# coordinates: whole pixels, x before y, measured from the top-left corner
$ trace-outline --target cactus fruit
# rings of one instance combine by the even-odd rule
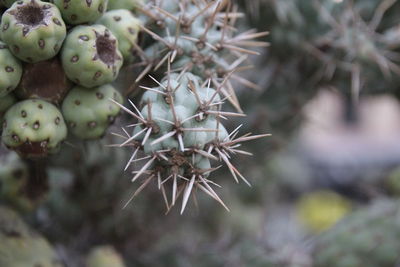
[[[303,223],[313,231],[317,232],[321,232],[326,230],[330,228],[341,219],[350,212],[351,206],[350,202],[343,197],[333,192],[329,191],[318,191],[307,194],[299,200],[297,209],[299,217]]]
[[[134,54],[136,50],[135,45],[137,42],[141,21],[137,18],[130,12],[127,10],[121,9],[119,10],[114,10],[106,12],[98,21],[98,23],[103,25],[110,29],[113,34],[117,37],[119,43],[118,47],[123,56],[125,62],[132,62],[135,58]]]
[[[81,0],[68,1],[62,0],[51,0],[52,4],[53,3],[59,8],[63,18],[66,23],[74,25],[88,23],[92,23],[102,16],[105,11],[106,11],[107,7],[108,0],[91,0],[93,1]]]
[[[91,26],[77,26],[68,34],[61,52],[62,64],[68,78],[79,85],[89,88],[109,83],[115,80],[123,63],[123,59],[118,47],[118,41],[110,31],[105,27],[101,25],[93,25]]]
[[[59,59],[56,57],[52,59],[31,64],[25,64],[23,74],[20,83],[15,91],[15,93],[19,98],[24,99],[37,98],[51,102],[56,104],[60,103],[68,92],[71,86],[71,82],[68,80],[62,67]]]
[[[1,97],[0,100],[0,133],[3,125],[3,119],[6,112],[9,108],[17,102],[17,100],[13,94],[9,94],[4,97]]]
[[[59,267],[63,266],[59,260],[54,250],[47,241],[37,233],[32,231],[18,216],[14,211],[4,207],[0,207],[0,266],[15,267]]]
[[[15,56],[24,61],[32,63],[52,58],[59,52],[66,35],[66,27],[61,17],[61,15],[57,7],[51,3],[43,2],[39,0],[23,0],[15,3],[3,14],[1,22],[1,37],[4,42],[9,45],[11,51]]]
[[[67,130],[65,123],[60,111],[53,105],[45,101],[32,99],[19,102],[10,108],[4,116],[2,140],[7,147],[16,151],[22,156],[33,157],[37,157],[46,156],[57,151],[62,141],[66,138]]]
[[[32,210],[36,203],[26,196],[29,177],[29,172],[28,167],[19,157],[15,152],[8,152],[1,155],[0,160],[0,200],[1,200],[13,206],[19,210],[28,211]]]
[[[109,246],[100,246],[91,250],[87,258],[85,267],[111,267],[109,266],[118,267],[125,267],[124,261],[123,260],[121,256],[117,253],[113,247]]]
[[[9,50],[7,45],[0,41],[0,98],[3,97],[16,88],[16,87],[20,81],[22,73],[22,67],[20,62],[13,56]]]
[[[314,253],[315,263],[314,267],[340,267],[355,266],[374,267],[378,266],[383,267],[390,267],[394,266],[398,263],[400,247],[399,236],[400,238],[400,211],[398,201],[381,200],[374,203],[368,208],[358,211],[350,215],[333,228],[322,235],[317,241]]]
[[[108,5],[108,10],[123,9],[134,11],[138,8],[142,6],[144,4],[144,0],[109,0]]]
[[[80,139],[94,139],[102,137],[108,127],[114,120],[120,110],[120,108],[108,99],[112,99],[118,103],[122,103],[122,97],[118,91],[112,86],[107,84],[96,88],[89,89],[78,86],[74,87],[69,93],[65,99],[62,106],[62,112],[71,132]]]

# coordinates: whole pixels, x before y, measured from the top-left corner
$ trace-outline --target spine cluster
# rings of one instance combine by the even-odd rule
[[[142,162],[142,167],[133,173],[132,183],[143,178],[143,183],[132,196],[131,200],[151,182],[155,182],[163,196],[168,210],[176,204],[178,198],[182,196],[181,214],[184,211],[192,191],[198,189],[204,192],[228,209],[214,190],[218,184],[210,178],[210,173],[219,168],[211,162],[225,162],[236,182],[243,181],[250,184],[231,162],[233,154],[251,155],[240,149],[241,143],[262,137],[267,135],[252,136],[248,134],[238,136],[240,126],[229,133],[223,123],[231,117],[245,116],[242,111],[233,87],[234,81],[254,87],[255,85],[236,74],[250,66],[246,65],[249,55],[258,54],[249,48],[265,46],[267,44],[253,39],[267,34],[252,31],[236,34],[234,23],[241,14],[231,10],[231,3],[227,1],[151,1],[137,9],[146,16],[140,29],[154,40],[144,47],[137,47],[137,53],[144,67],[136,83],[149,76],[155,86],[140,86],[145,92],[138,106],[131,102],[134,111],[120,105],[136,121],[123,129],[125,134],[119,135],[126,140],[118,146],[130,146],[133,152],[126,169],[133,163]],[[225,102],[231,103],[237,112],[223,111],[222,107]]]

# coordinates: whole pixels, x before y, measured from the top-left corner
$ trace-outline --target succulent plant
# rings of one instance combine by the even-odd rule
[[[146,91],[141,99],[139,108],[132,103],[135,113],[120,105],[138,122],[130,124],[135,128],[132,133],[125,132],[120,136],[126,140],[119,146],[128,146],[133,149],[133,154],[127,165],[126,170],[134,161],[147,160],[139,171],[134,171],[132,181],[137,181],[141,176],[146,176],[144,182],[133,195],[131,200],[150,183],[154,182],[163,195],[168,210],[175,205],[178,197],[182,195],[181,214],[185,209],[192,191],[198,189],[206,193],[227,208],[211,186],[216,184],[208,175],[213,171],[211,160],[225,162],[237,183],[239,179],[249,184],[243,176],[233,165],[230,160],[230,153],[249,154],[235,148],[242,142],[259,138],[267,135],[250,136],[246,135],[236,138],[239,127],[229,134],[220,119],[244,116],[232,85],[233,79],[254,88],[255,84],[233,73],[241,70],[241,64],[246,60],[248,55],[259,54],[247,48],[266,46],[266,43],[252,40],[267,34],[250,31],[235,36],[234,25],[230,25],[228,21],[232,15],[226,1],[204,2],[194,4],[190,1],[149,1],[140,11],[148,17],[140,27],[143,32],[149,35],[156,41],[143,49],[136,47],[136,52],[141,60],[139,64],[145,66],[135,82],[141,81],[149,73],[156,87],[143,87]],[[228,100],[239,112],[224,112],[221,105]],[[160,82],[151,75],[163,77]],[[138,151],[142,151],[145,156],[140,159]],[[166,192],[166,188],[171,190],[170,199]]]
[[[71,82],[68,80],[62,67],[59,59],[56,56],[55,58],[48,60],[30,64],[29,63],[25,64],[21,80],[15,92],[18,97],[22,99],[30,99],[35,98],[45,100],[57,104],[62,101],[72,86]]]
[[[0,130],[1,130],[3,125],[3,121],[4,115],[9,108],[17,102],[17,101],[16,97],[12,94],[9,94],[5,96],[0,98],[0,121],[1,125],[0,126]]]
[[[91,26],[77,26],[68,34],[61,52],[62,65],[68,78],[77,84],[85,87],[90,88],[112,82],[117,78],[120,69],[123,63],[123,59],[118,47],[118,41],[112,33],[105,27],[101,25],[93,25]]]
[[[165,79],[160,82],[158,87],[152,88],[143,87],[148,91],[142,97],[142,107],[141,111],[131,102],[137,113],[132,112],[120,104],[122,108],[139,121],[132,133],[122,137],[126,139],[120,146],[129,146],[134,148],[133,154],[126,167],[126,170],[132,162],[140,160],[136,158],[138,150],[143,150],[148,161],[139,171],[134,172],[133,182],[142,176],[148,175],[143,184],[135,193],[132,198],[138,194],[144,187],[152,181],[157,183],[166,200],[167,209],[174,206],[179,195],[183,192],[182,208],[180,212],[184,211],[191,192],[195,188],[202,190],[227,208],[209,184],[215,184],[208,176],[214,169],[211,165],[211,160],[217,160],[225,162],[237,183],[240,179],[248,184],[248,182],[230,162],[228,154],[234,152],[246,154],[248,153],[234,148],[238,143],[262,137],[267,135],[236,137],[239,127],[229,134],[219,119],[226,116],[241,116],[240,114],[231,112],[224,112],[220,110],[222,103],[219,93],[222,87],[215,89],[210,88],[208,83],[203,83],[201,78],[190,73],[177,74],[169,73]],[[169,204],[164,191],[167,186],[172,190],[171,201]]]
[[[29,169],[27,165],[22,161],[16,153],[11,151],[7,153],[1,154],[0,159],[0,200],[12,206],[19,210],[26,211],[32,211],[38,202],[28,196],[29,188]]]
[[[9,50],[7,45],[0,41],[0,98],[6,95],[16,88],[16,87],[20,81],[22,73],[22,68],[21,64],[18,59],[13,56]]]
[[[395,266],[398,261],[398,252],[400,248],[399,235],[400,237],[399,218],[399,205],[398,201],[382,200],[374,203],[369,207],[356,212],[350,215],[333,228],[322,235],[317,240],[316,248],[314,252],[315,264],[316,267],[330,267],[365,266],[367,267],[380,266],[384,267]]]
[[[43,2],[39,0],[23,0],[15,2],[3,15],[1,22],[1,39],[9,46],[12,53],[21,60],[32,63],[52,58],[59,52],[66,35],[66,27],[61,17],[61,15],[57,7],[51,3]]]
[[[37,233],[32,231],[15,212],[2,206],[0,208],[0,266],[15,267],[35,267],[39,266],[46,267],[61,267],[62,265],[57,256],[54,250],[47,241]]]
[[[123,9],[134,11],[139,7],[140,7],[143,5],[144,5],[145,0],[109,0],[108,5],[108,10]]]
[[[121,256],[117,253],[113,247],[109,246],[100,246],[92,249],[87,257],[86,263],[86,267],[107,267],[111,266],[116,267],[125,267],[124,261],[123,260]]]
[[[37,157],[46,156],[57,151],[62,141],[66,138],[67,130],[63,117],[57,107],[45,101],[33,99],[19,102],[11,107],[6,113],[4,117],[2,139],[3,143],[8,147],[16,151],[21,155],[29,157]]]
[[[118,47],[123,56],[125,63],[132,62],[135,58],[137,44],[141,21],[133,15],[130,11],[122,9],[105,12],[106,13],[96,22],[107,27],[115,35],[118,40]]]
[[[108,0],[90,0],[92,1],[82,0],[67,1],[63,0],[51,0],[52,4],[53,3],[59,8],[63,18],[66,23],[74,25],[88,23],[92,23],[94,22],[103,15],[107,8]]]
[[[108,84],[89,89],[78,86],[74,87],[69,93],[65,99],[62,106],[62,112],[72,134],[82,139],[94,139],[102,137],[110,124],[114,121],[120,110],[119,106],[116,105],[109,100],[112,99],[118,103],[122,103],[122,97],[118,91],[112,86]]]

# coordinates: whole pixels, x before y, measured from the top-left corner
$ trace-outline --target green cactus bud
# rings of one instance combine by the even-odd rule
[[[7,45],[0,41],[0,94],[0,98],[3,97],[16,88],[16,87],[20,81],[22,73],[22,67],[19,61],[13,56],[9,50]]]
[[[66,23],[74,25],[88,23],[92,23],[94,22],[103,15],[107,8],[108,0],[91,0],[93,1],[81,0],[68,1],[60,0],[51,0],[52,4],[53,3],[59,8],[63,18]]]
[[[124,261],[123,261],[122,257],[117,253],[113,247],[109,246],[101,246],[93,249],[92,249],[87,257],[86,263],[86,267],[111,267],[109,266],[118,267],[125,267]]]
[[[132,11],[134,11],[139,7],[143,6],[145,1],[143,0],[109,0],[108,6],[108,10],[124,9]]]
[[[61,267],[62,265],[57,256],[54,250],[47,241],[37,233],[32,231],[18,216],[15,212],[4,207],[0,207],[0,266],[15,267]]]
[[[132,62],[135,58],[134,54],[136,49],[133,44],[137,43],[138,35],[140,28],[141,23],[139,19],[135,17],[132,13],[127,10],[121,9],[106,12],[98,21],[98,23],[103,25],[110,29],[113,34],[117,37],[119,43],[118,47],[123,56],[125,62]]]
[[[5,145],[10,148],[15,150],[23,156],[32,157],[37,157],[46,156],[57,151],[62,141],[66,138],[67,130],[65,123],[60,111],[53,105],[45,101],[33,99],[20,102],[11,107],[4,116],[2,140]]]
[[[185,210],[192,188],[196,187],[210,195],[222,205],[227,208],[222,201],[208,184],[207,178],[212,171],[210,159],[225,161],[236,181],[240,177],[243,181],[248,182],[229,161],[229,151],[231,146],[235,146],[240,142],[259,138],[266,135],[254,136],[246,136],[235,139],[238,128],[230,135],[220,121],[220,117],[239,115],[235,113],[220,111],[222,101],[217,90],[213,89],[201,82],[201,78],[191,73],[187,72],[178,74],[169,74],[160,82],[158,87],[151,88],[143,87],[147,90],[143,95],[141,103],[143,107],[140,111],[132,102],[137,114],[129,113],[140,121],[135,126],[132,133],[121,145],[135,148],[134,153],[126,168],[130,165],[138,150],[142,149],[148,160],[140,171],[136,172],[131,181],[136,181],[139,177],[149,174],[144,183],[132,197],[136,196],[153,178],[157,177],[159,190],[171,185],[172,189],[172,200],[168,207],[175,205],[177,197],[177,188],[185,188],[183,195],[181,212]],[[171,181],[169,185],[164,182]],[[245,154],[246,152],[238,151]]]
[[[107,28],[102,25],[94,25],[92,26],[77,26],[69,33],[67,37],[61,52],[62,64],[68,78],[74,82],[85,87],[89,88],[102,85],[114,81],[117,77],[120,69],[123,63],[123,59],[118,47],[118,41],[112,33]]]
[[[66,27],[61,17],[59,10],[55,5],[37,0],[24,0],[15,2],[3,15],[0,27],[1,29],[1,37],[4,42],[9,45],[11,51],[15,56],[24,61],[32,63],[52,58],[59,52],[66,35]]]
[[[122,103],[122,97],[118,91],[111,85],[107,84],[96,88],[89,89],[78,86],[73,88],[66,97],[62,105],[62,111],[70,130],[76,137],[83,139],[96,139],[102,137],[109,126],[114,120],[120,111],[119,107],[110,101],[110,98],[119,103]]]
[[[30,211],[39,203],[36,201],[34,201],[25,194],[28,192],[27,188],[29,181],[29,172],[28,167],[19,157],[15,152],[10,152],[8,153],[4,153],[0,158],[0,199],[16,208],[16,209],[24,211]]]
[[[17,100],[13,94],[9,94],[4,97],[1,97],[0,100],[0,130],[1,130],[3,125],[3,121],[4,115],[9,108],[17,102]]]

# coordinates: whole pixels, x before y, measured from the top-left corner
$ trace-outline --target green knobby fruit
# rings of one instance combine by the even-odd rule
[[[26,99],[37,98],[57,104],[62,101],[72,86],[72,83],[67,78],[58,57],[48,60],[30,64],[25,64],[21,80],[18,86],[14,92],[21,99]]]
[[[139,7],[143,6],[144,2],[144,0],[109,0],[108,6],[108,10],[124,9],[132,11],[134,11]]]
[[[133,15],[129,10],[119,9],[106,12],[98,21],[98,23],[103,25],[110,29],[113,34],[117,37],[119,43],[118,47],[122,54],[125,62],[132,62],[135,58],[135,49],[134,45],[138,40],[138,34],[140,30],[140,20]]]
[[[12,6],[13,3],[17,1],[18,0],[0,0],[0,4],[1,4],[8,8]]]
[[[80,86],[76,86],[69,92],[62,105],[62,112],[72,134],[81,139],[94,139],[101,138],[120,111],[120,107],[111,102],[110,98],[119,103],[123,102],[121,94],[111,85],[107,84],[89,90]]]
[[[84,0],[75,0],[71,1],[59,0],[51,0],[52,4],[53,3],[59,8],[63,18],[66,23],[74,25],[88,23],[92,23],[102,16],[104,12],[105,12],[107,8],[108,0],[90,0],[92,1]]]
[[[45,101],[37,99],[32,99],[19,102],[10,108],[7,112],[4,117],[2,139],[3,143],[9,148],[17,151],[20,155],[28,157],[39,157],[46,156],[57,151],[61,143],[67,136],[67,128],[61,113],[55,106]]]
[[[9,94],[3,97],[0,97],[0,133],[2,128],[3,124],[3,119],[6,112],[9,108],[17,102],[17,100],[13,94]]]
[[[31,211],[35,207],[37,202],[34,203],[34,201],[26,196],[27,188],[29,181],[29,172],[28,167],[19,157],[15,152],[11,152],[5,153],[0,157],[0,200],[1,200],[11,205],[19,210],[27,211]]]
[[[61,54],[62,64],[68,78],[79,85],[90,88],[102,85],[114,81],[117,77],[120,69],[123,63],[123,58],[121,53],[118,49],[118,41],[111,31],[102,25],[94,25],[90,26],[77,26],[69,33],[65,41]]]
[[[114,248],[110,246],[102,246],[92,249],[87,257],[86,263],[86,267],[124,267],[126,266],[122,258]]]
[[[30,229],[15,212],[7,208],[0,206],[0,266],[15,267],[59,267],[63,266],[59,260],[54,250],[48,242],[48,241],[38,234]]]
[[[53,57],[59,52],[66,35],[66,27],[61,17],[61,15],[57,7],[51,3],[43,2],[39,0],[22,0],[14,3],[2,16],[0,37],[5,43],[9,45],[11,51],[15,56],[24,61],[32,63],[49,59]]]
[[[3,97],[16,88],[16,87],[20,81],[22,73],[22,67],[20,61],[14,57],[9,50],[7,45],[0,41],[0,98]]]
[[[398,264],[400,247],[400,206],[398,201],[381,200],[374,203],[369,207],[358,211],[350,215],[333,228],[320,236],[317,240],[314,255],[314,266],[319,267],[351,267],[355,266],[372,267],[392,267]]]
[[[14,234],[20,236],[28,236],[30,233],[30,229],[15,211],[9,208],[2,205],[0,205],[0,235],[10,235]]]

